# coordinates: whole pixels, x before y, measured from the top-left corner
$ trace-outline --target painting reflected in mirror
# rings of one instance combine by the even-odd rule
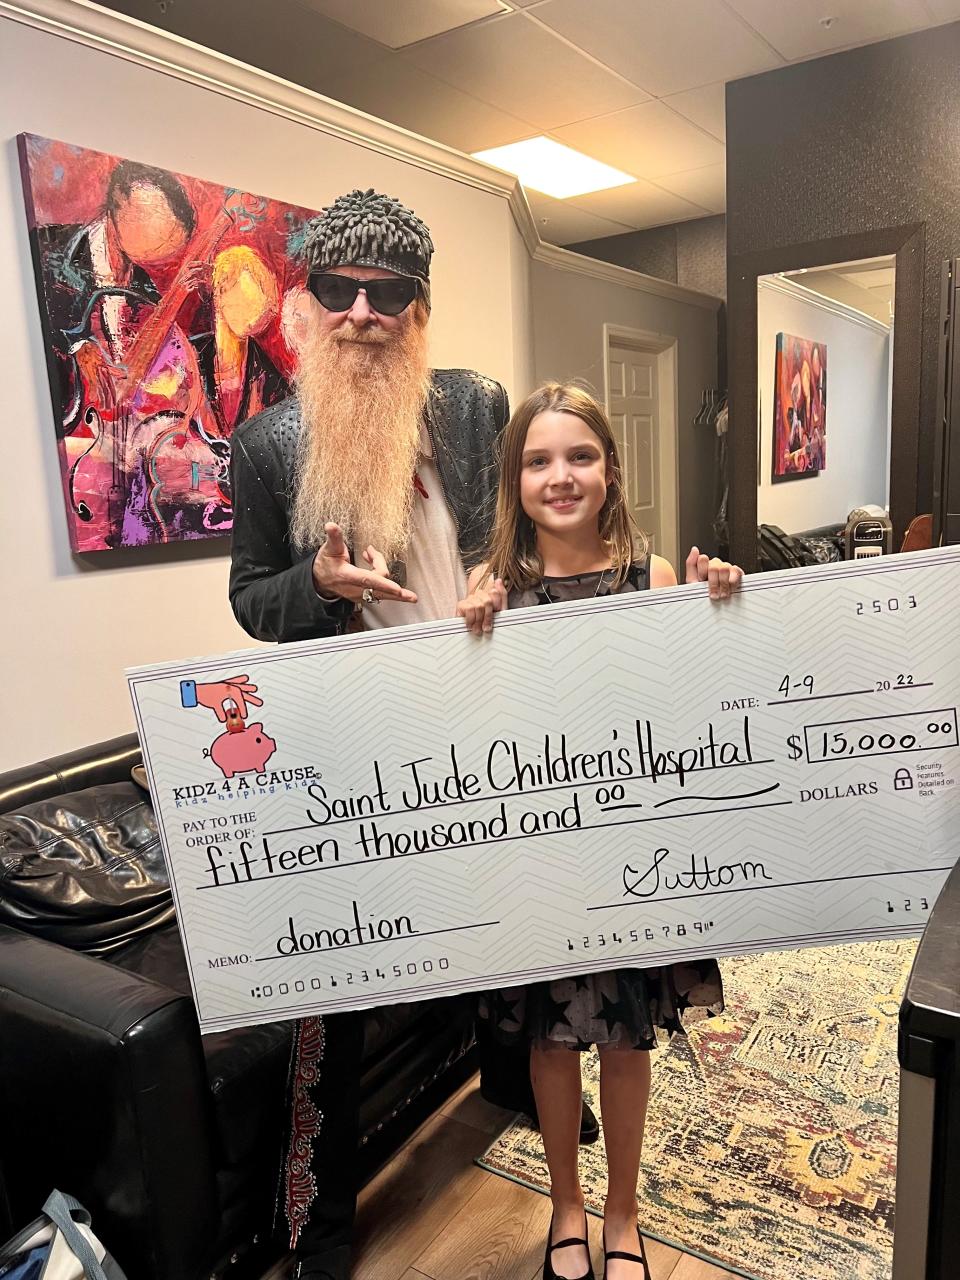
[[[773,422],[772,481],[811,477],[823,471],[826,465],[826,343],[779,332],[776,343],[775,384]]]

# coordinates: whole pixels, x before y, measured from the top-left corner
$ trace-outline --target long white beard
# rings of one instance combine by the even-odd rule
[[[425,323],[417,311],[399,330],[357,329],[348,321],[329,334],[315,327],[311,336],[301,338],[296,383],[303,423],[298,448],[291,530],[293,542],[304,547],[318,546],[325,539],[324,524],[330,520],[341,526],[347,539],[360,547],[372,544],[389,558],[402,555],[407,545],[414,494],[413,477],[418,457],[423,413],[430,384]]]

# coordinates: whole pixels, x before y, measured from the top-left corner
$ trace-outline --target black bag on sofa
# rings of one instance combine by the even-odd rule
[[[769,571],[798,567],[817,562],[807,552],[799,541],[787,534],[777,526],[762,523],[758,528],[758,554],[760,571]]]
[[[42,938],[62,943],[74,950],[106,955],[136,938],[174,920],[174,907],[154,814],[147,794],[132,782],[115,782],[36,802],[17,813],[0,814],[0,921]]]

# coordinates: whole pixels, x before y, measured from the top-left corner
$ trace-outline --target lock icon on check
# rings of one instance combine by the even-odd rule
[[[914,785],[912,776],[909,770],[905,767],[901,767],[896,770],[894,777],[894,789],[900,791],[913,789]]]

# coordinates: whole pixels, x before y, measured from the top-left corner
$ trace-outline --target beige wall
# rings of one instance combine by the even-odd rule
[[[717,315],[714,309],[649,293],[609,280],[592,277],[542,261],[534,261],[532,268],[532,293],[535,373],[537,381],[585,378],[604,400],[604,324],[616,325],[677,338],[678,366],[679,537],[684,553],[694,543],[713,554],[714,462],[715,434],[708,428],[693,427],[692,420],[699,408],[703,389],[717,386]]]
[[[253,643],[236,624],[227,604],[227,547],[223,542],[73,556],[69,546],[15,143],[18,132],[34,132],[317,209],[351,187],[375,185],[411,204],[430,226],[437,249],[434,272],[433,358],[436,365],[476,367],[504,382],[512,398],[529,390],[533,376],[530,336],[529,257],[503,197],[139,65],[0,18],[0,126],[5,160],[0,177],[0,279],[4,301],[0,342],[4,365],[4,499],[0,504],[0,547],[5,734],[0,735],[0,770],[132,730],[133,720],[123,675],[126,666],[248,647]]]

